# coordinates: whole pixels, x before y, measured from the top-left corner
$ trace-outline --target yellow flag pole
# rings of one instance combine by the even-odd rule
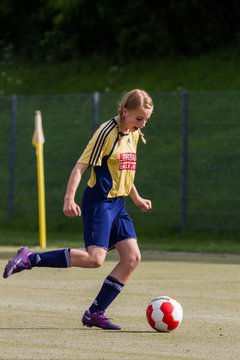
[[[44,166],[43,149],[43,145],[45,141],[42,126],[42,122],[41,111],[37,110],[35,113],[35,128],[32,140],[32,145],[36,148],[37,168],[38,190],[38,198],[39,220],[39,242],[42,249],[46,249],[46,220],[45,199],[45,195],[44,172]]]

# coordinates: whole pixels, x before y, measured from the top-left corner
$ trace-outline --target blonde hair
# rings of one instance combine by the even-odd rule
[[[123,109],[125,108],[128,110],[134,110],[142,108],[147,109],[152,109],[153,107],[153,101],[149,94],[145,91],[140,89],[134,89],[124,94],[122,98],[119,103],[118,112],[120,116],[120,120],[123,121]],[[139,127],[138,131],[142,141],[146,143],[145,137],[140,128]]]

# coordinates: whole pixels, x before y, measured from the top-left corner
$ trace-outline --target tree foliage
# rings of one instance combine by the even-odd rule
[[[138,57],[149,57],[181,54],[189,56],[198,55],[219,47],[230,46],[240,46],[240,2],[236,0],[209,1],[205,0],[120,0],[36,0],[32,1],[24,0],[0,0],[0,44],[12,44],[16,54],[34,60],[67,60],[75,58],[103,54],[122,61]]]

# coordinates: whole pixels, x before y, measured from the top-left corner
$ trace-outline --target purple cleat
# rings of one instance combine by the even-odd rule
[[[28,269],[29,270],[32,268],[30,263],[28,257],[31,253],[31,252],[27,247],[23,247],[21,248],[20,248],[16,256],[11,260],[10,260],[6,266],[3,274],[3,278],[7,278],[11,275],[20,271]]]
[[[91,327],[95,326],[96,327],[106,330],[120,330],[121,328],[119,325],[115,324],[112,323],[104,314],[104,312],[94,313],[92,315],[88,309],[84,314],[82,318],[82,322],[84,326]]]

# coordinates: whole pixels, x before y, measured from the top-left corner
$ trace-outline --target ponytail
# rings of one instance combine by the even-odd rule
[[[143,143],[146,144],[146,140],[145,137],[140,128],[138,129],[139,135]]]

